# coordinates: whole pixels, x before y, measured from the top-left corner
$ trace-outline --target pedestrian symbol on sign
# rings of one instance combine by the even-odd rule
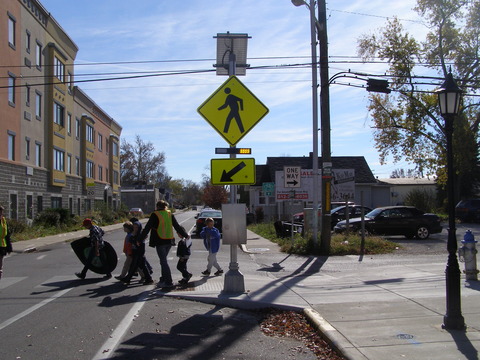
[[[229,107],[230,111],[227,116],[225,126],[223,132],[228,133],[230,125],[232,119],[236,119],[235,120],[241,133],[245,132],[240,115],[239,110],[243,111],[243,100],[235,95],[231,94],[231,90],[228,86],[224,91],[227,95],[226,99],[224,104],[218,108],[219,111]]]

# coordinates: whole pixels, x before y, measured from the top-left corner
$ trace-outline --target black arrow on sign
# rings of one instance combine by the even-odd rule
[[[293,184],[293,186],[297,185],[299,183],[295,180],[291,181],[287,181],[286,184],[288,185]]]
[[[228,172],[227,173],[224,169],[220,181],[223,182],[231,182],[233,181],[232,176],[233,176],[241,170],[246,167],[245,161],[244,163],[243,161],[237,165],[232,169]]]

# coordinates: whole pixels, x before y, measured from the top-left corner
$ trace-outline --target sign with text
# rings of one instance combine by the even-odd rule
[[[332,171],[331,194],[331,201],[335,202],[355,200],[355,173],[354,169],[336,169]]]
[[[275,171],[275,195],[276,201],[296,200],[303,201],[307,202],[312,201],[313,195],[313,170],[309,169],[300,169],[300,187],[293,188],[285,186],[286,180],[285,181],[284,171]],[[320,170],[319,172],[318,180],[317,184],[319,196],[319,201],[321,196],[321,181]]]
[[[275,171],[275,195],[276,201],[282,201],[295,200],[309,202],[313,201],[313,169],[300,169],[300,187],[292,187],[286,186],[285,171]],[[331,196],[331,202],[350,201],[355,200],[355,171],[352,169],[332,169]],[[317,186],[319,198],[320,202],[322,195],[321,186],[321,171],[319,171]]]
[[[284,166],[284,187],[287,188],[300,188],[301,186],[301,181],[300,183],[301,178],[300,175],[301,171],[301,167],[299,166]]]

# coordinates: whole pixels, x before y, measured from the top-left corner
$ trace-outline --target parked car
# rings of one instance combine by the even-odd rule
[[[480,221],[480,199],[469,199],[465,200],[461,200],[456,206],[455,210],[455,214],[456,218],[463,222],[467,222]]]
[[[140,208],[131,208],[129,211],[130,216],[138,217],[139,216],[143,216],[144,214],[143,210]]]
[[[345,210],[346,206],[339,206],[331,210],[331,225],[333,230],[335,226],[339,222],[346,219],[346,214]],[[348,206],[349,219],[361,217],[362,211],[363,207],[363,213],[366,214],[373,210],[372,209],[364,206],[352,204]]]
[[[336,224],[340,221],[346,219],[345,210],[345,205],[338,205],[341,204],[345,204],[345,202],[339,203],[341,202],[336,202],[332,203],[333,208],[331,211],[331,225],[333,229]],[[360,217],[361,215],[361,205],[357,205],[353,203],[349,203],[348,207],[349,209],[349,218]],[[297,223],[303,223],[304,219],[304,213],[300,212],[293,215],[293,221]],[[364,207],[364,214],[369,213],[372,209],[368,207]],[[318,216],[321,216],[321,206],[319,206]]]
[[[377,208],[373,210],[365,215],[365,231],[370,234],[385,235],[403,235],[408,238],[427,239],[432,234],[442,232],[442,227],[440,223],[440,219],[437,215],[424,212],[412,206],[390,206]],[[361,231],[361,218],[354,218],[349,220],[349,231],[357,232]],[[333,230],[337,233],[341,233],[347,231],[347,225],[345,220],[337,223]]]
[[[205,220],[208,218],[212,218],[214,221],[214,225],[222,234],[222,211],[220,210],[208,209],[203,209],[199,214],[195,216],[196,220],[196,227],[195,232],[197,236],[200,236],[201,231],[205,225]]]

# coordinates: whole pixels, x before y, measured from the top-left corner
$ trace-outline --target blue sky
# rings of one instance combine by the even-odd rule
[[[182,1],[152,0],[85,0],[81,1],[43,0],[42,4],[60,24],[79,48],[75,65],[76,80],[109,77],[103,73],[115,73],[119,76],[139,75],[143,72],[169,72],[189,70],[212,70],[215,62],[217,33],[247,33],[251,38],[248,43],[247,63],[254,67],[276,65],[276,69],[251,69],[239,79],[269,108],[269,112],[236,146],[250,147],[257,164],[265,164],[268,156],[307,156],[312,150],[311,70],[307,68],[286,68],[279,65],[310,63],[310,26],[308,8],[293,6],[290,0],[189,0]],[[156,150],[166,153],[165,165],[170,177],[200,182],[203,174],[209,174],[210,159],[226,157],[215,153],[215,147],[228,147],[227,143],[197,112],[197,108],[228,78],[211,72],[84,83],[78,84],[93,100],[123,127],[122,137],[132,142],[137,133],[145,141],[154,143]],[[413,9],[417,1],[407,0],[394,2],[377,0],[338,0],[327,3],[330,68],[330,75],[349,70],[380,75],[386,68],[381,64],[362,64],[357,57],[357,41],[360,34],[371,33],[384,25],[389,17],[398,16],[407,30],[422,39],[426,29]],[[413,167],[403,163],[394,164],[389,158],[388,165],[380,166],[373,140],[372,123],[367,111],[368,93],[365,89],[332,84],[330,91],[332,156],[364,156],[375,175],[381,178],[388,177],[394,169]]]

